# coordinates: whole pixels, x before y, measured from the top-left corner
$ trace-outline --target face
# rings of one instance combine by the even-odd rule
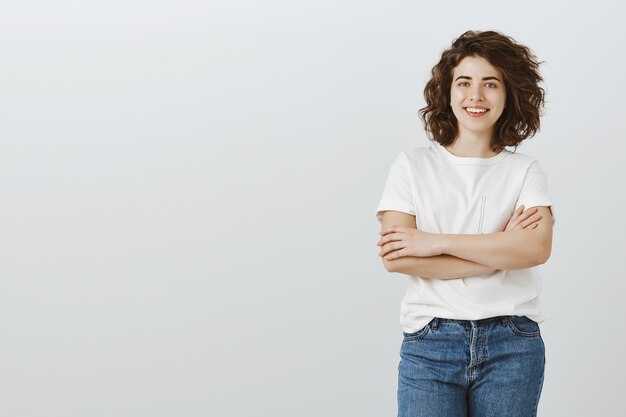
[[[460,134],[468,133],[492,135],[497,121],[504,109],[506,98],[506,91],[501,73],[483,57],[469,56],[461,60],[454,70],[451,88],[451,105],[453,112],[457,119]]]

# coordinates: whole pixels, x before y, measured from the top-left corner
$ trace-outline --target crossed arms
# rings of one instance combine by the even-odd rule
[[[526,268],[545,263],[549,259],[552,245],[552,230],[553,222],[550,208],[537,205],[537,214],[542,215],[535,228],[509,230],[487,234],[440,234],[442,245],[443,255],[424,257],[406,256],[390,260],[382,260],[387,271],[436,279],[452,279],[492,272],[499,269],[504,270]],[[416,228],[415,216],[396,211],[384,211],[382,219],[382,229],[395,225],[405,227]]]

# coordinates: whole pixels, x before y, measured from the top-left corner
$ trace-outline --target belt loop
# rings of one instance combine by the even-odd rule
[[[431,322],[431,329],[436,330],[438,327],[439,320],[438,317],[434,317],[432,321]]]
[[[505,315],[501,316],[501,321],[503,325],[506,325],[508,320],[508,316],[503,316]]]

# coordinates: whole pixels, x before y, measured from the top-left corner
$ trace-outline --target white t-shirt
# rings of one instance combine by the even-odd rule
[[[391,210],[404,212],[416,216],[416,227],[426,232],[450,234],[475,234],[501,232],[517,208],[523,204],[526,209],[536,206],[551,206],[546,176],[537,160],[525,154],[504,149],[496,156],[485,158],[455,156],[435,140],[427,147],[416,147],[400,153],[391,165],[382,196],[376,211],[377,221],[382,222],[382,211]],[[540,299],[542,279],[536,267],[511,270],[501,270],[488,274],[445,280],[409,276],[409,283],[401,304],[400,322],[405,332],[410,333],[421,329],[435,317],[469,320],[475,320],[502,315],[524,315],[538,323],[545,320]]]

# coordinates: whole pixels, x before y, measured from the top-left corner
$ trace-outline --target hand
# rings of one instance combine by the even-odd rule
[[[525,205],[521,205],[513,214],[513,215],[506,226],[504,231],[515,230],[520,229],[535,229],[538,225],[538,221],[543,217],[539,214],[536,214],[538,208],[532,208],[527,210],[522,213]]]
[[[440,234],[425,232],[415,228],[396,226],[385,228],[380,231],[381,237],[377,245],[382,247],[378,255],[388,260],[406,256],[426,257],[439,255],[443,253],[441,247]]]

